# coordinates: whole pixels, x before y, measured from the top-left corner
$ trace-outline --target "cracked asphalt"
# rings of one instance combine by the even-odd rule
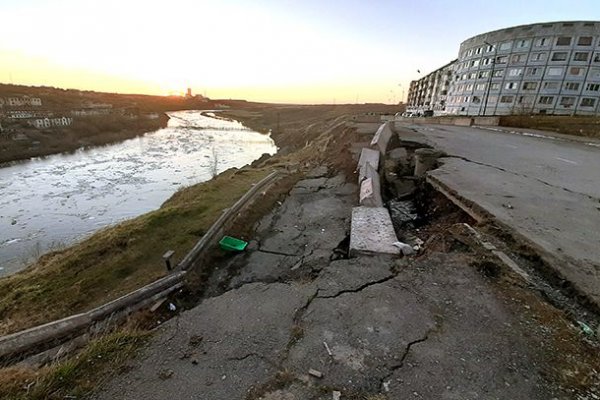
[[[570,399],[548,373],[546,356],[540,346],[540,337],[521,313],[522,306],[472,266],[472,256],[466,251],[437,252],[433,250],[417,258],[399,258],[391,256],[361,256],[351,259],[339,258],[336,250],[347,237],[352,206],[356,203],[356,186],[341,175],[327,177],[326,170],[320,169],[294,187],[285,201],[257,224],[255,240],[247,252],[231,258],[212,278],[223,284],[198,306],[182,313],[159,327],[150,342],[122,373],[102,385],[94,398],[101,399],[301,399],[331,399],[335,390],[341,392],[341,399]],[[322,378],[309,375],[309,369],[322,373]]]
[[[600,188],[600,147],[583,143],[542,137],[526,136],[473,127],[397,125],[400,138],[429,144],[445,152],[449,156],[441,160],[443,165],[429,174],[468,201],[474,203],[522,237],[533,243],[537,251],[547,256],[560,277],[571,284],[577,292],[584,295],[596,308],[600,308]]]

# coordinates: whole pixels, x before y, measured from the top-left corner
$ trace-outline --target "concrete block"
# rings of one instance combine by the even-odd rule
[[[473,118],[465,117],[458,117],[454,119],[453,124],[453,125],[458,126],[472,126],[473,124]]]
[[[380,153],[378,151],[366,148],[363,148],[361,152],[360,158],[358,163],[359,177],[359,183],[366,178],[366,170],[365,165],[370,164],[373,169],[378,170],[379,166]]]
[[[364,168],[365,172],[365,178],[361,182],[360,186],[359,203],[360,205],[370,207],[382,207],[383,203],[381,195],[381,188],[379,174],[371,165],[367,163]]]
[[[354,255],[363,253],[370,254],[380,253],[389,254],[399,254],[401,250],[392,244],[398,241],[396,236],[388,210],[382,207],[365,207],[361,206],[353,208],[352,213],[350,244],[350,255]]]
[[[371,146],[376,146],[382,154],[386,154],[387,147],[390,140],[393,135],[392,127],[393,121],[388,121],[381,125],[375,134],[371,142]]]
[[[422,148],[415,151],[415,170],[414,174],[416,177],[420,177],[424,176],[426,172],[434,168],[437,160],[441,155],[440,152],[433,149],[426,148]]]

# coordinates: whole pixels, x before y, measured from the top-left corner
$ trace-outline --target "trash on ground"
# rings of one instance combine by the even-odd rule
[[[340,400],[341,398],[341,392],[337,391],[333,391],[332,394],[332,399],[335,400]]]
[[[176,312],[176,307],[173,303],[169,303],[168,308],[169,306],[169,310],[174,312],[175,310]]]
[[[248,242],[229,236],[225,236],[220,240],[219,244],[222,249],[226,251],[230,251],[237,252],[244,250],[248,244]]]
[[[414,252],[415,250],[409,245],[405,243],[401,242],[397,241],[399,242],[394,242],[393,245],[394,246],[400,249],[401,253],[404,255],[409,255],[414,254]]]
[[[595,335],[595,331],[594,333],[593,329],[583,322],[579,321],[577,321],[577,323],[581,329],[583,333],[587,334],[585,335],[593,336]]]
[[[323,344],[329,356],[333,356],[333,354],[328,345],[324,340]]]
[[[309,368],[308,374],[317,378],[321,378],[323,377],[323,373],[317,370],[311,368],[310,370]]]

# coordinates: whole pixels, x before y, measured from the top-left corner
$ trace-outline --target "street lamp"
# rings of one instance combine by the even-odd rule
[[[483,110],[483,115],[485,116],[486,114],[488,101],[491,88],[492,78],[494,74],[497,52],[497,46],[493,45],[486,41],[483,42],[489,46],[493,47],[494,51],[494,55],[492,61],[492,67],[488,81],[486,92],[485,100]],[[481,112],[478,114],[481,115]]]

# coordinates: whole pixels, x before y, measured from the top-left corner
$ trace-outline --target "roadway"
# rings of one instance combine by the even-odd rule
[[[562,278],[570,282],[574,288],[600,307],[600,148],[594,142],[589,144],[550,137],[530,136],[483,128],[471,127],[402,124],[396,126],[401,139],[425,142],[449,155],[442,159],[443,165],[429,174],[432,178],[456,193],[468,202],[472,202],[517,233],[517,237],[524,238],[540,252]]]

